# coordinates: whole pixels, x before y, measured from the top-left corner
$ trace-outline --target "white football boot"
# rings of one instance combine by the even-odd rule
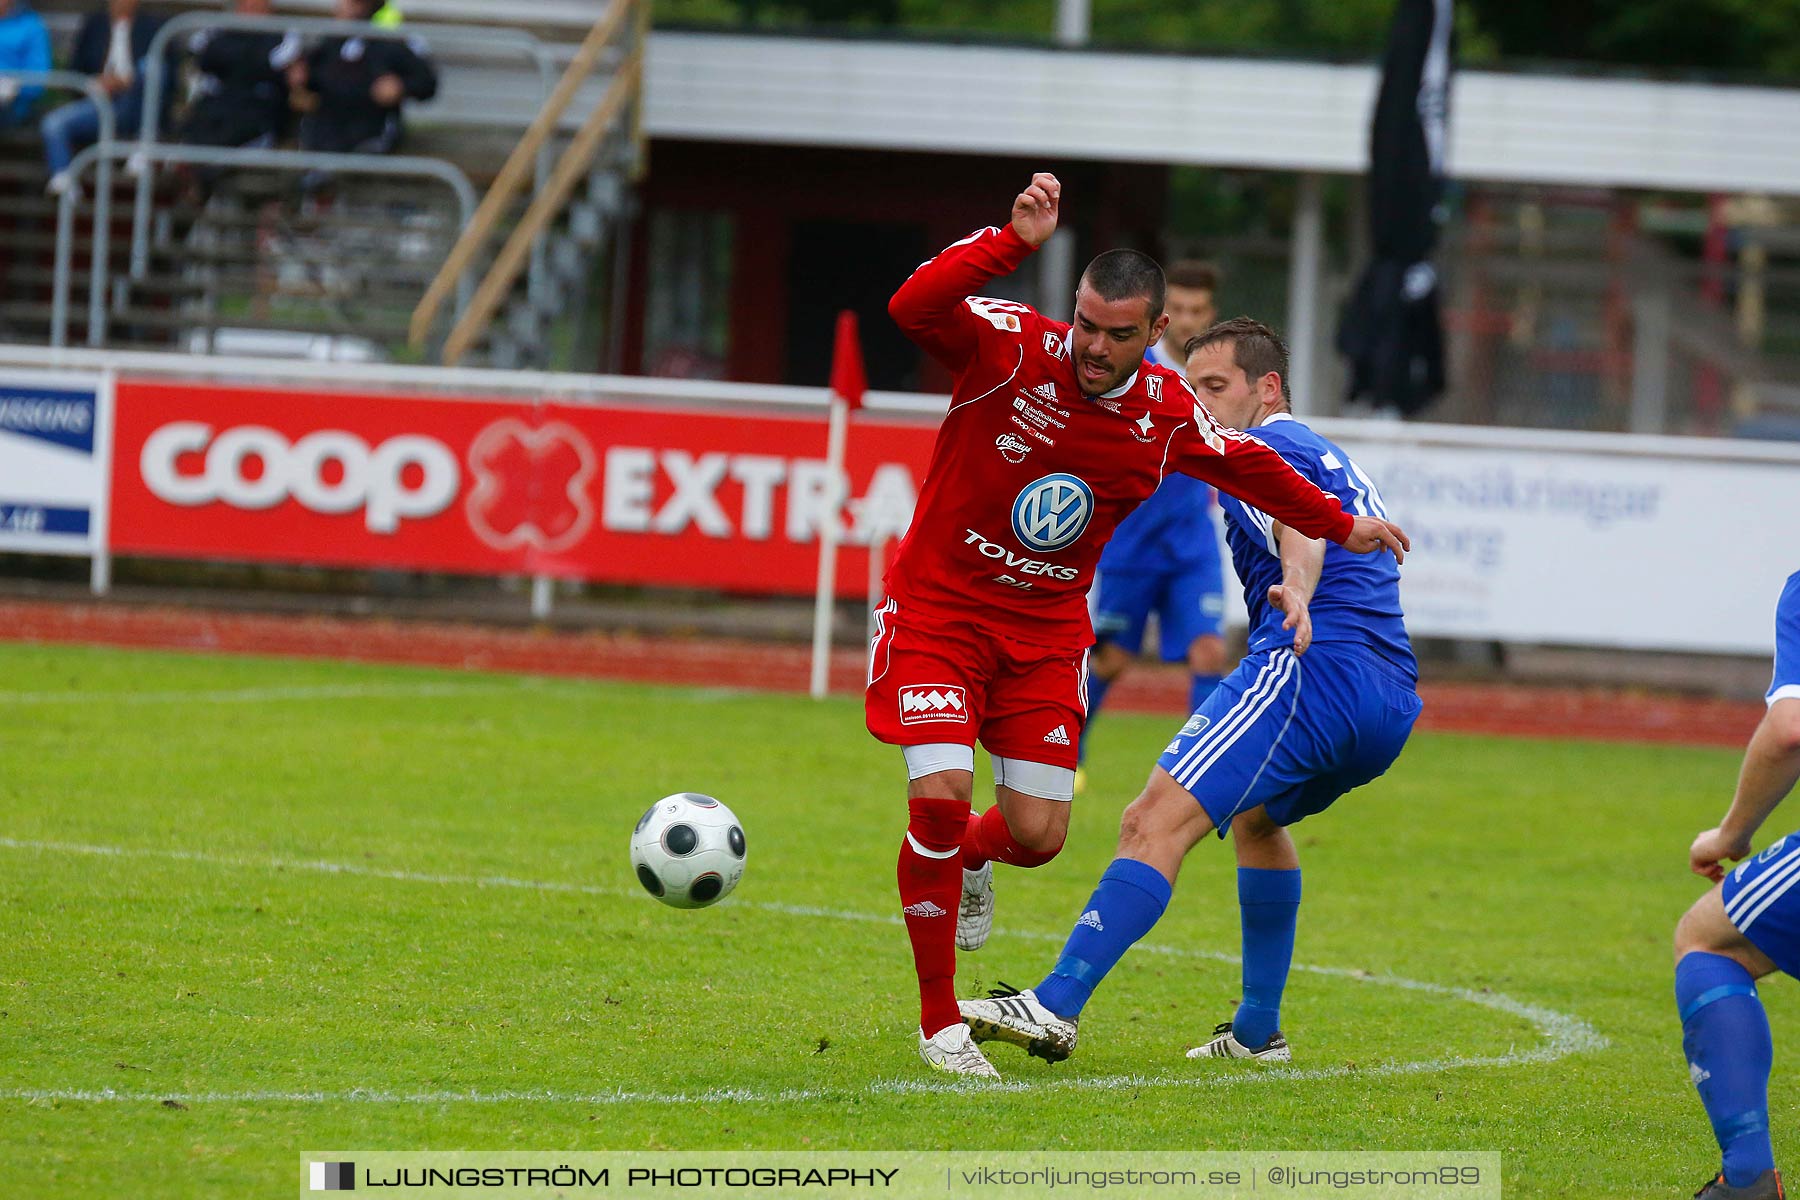
[[[985,998],[958,1001],[959,1012],[978,1043],[996,1039],[1021,1046],[1030,1054],[1052,1063],[1067,1059],[1076,1047],[1078,1021],[1058,1016],[1040,1003],[1032,990],[1019,991],[1002,983]]]
[[[1262,1047],[1254,1049],[1243,1044],[1232,1034],[1232,1022],[1224,1022],[1215,1028],[1213,1038],[1205,1044],[1186,1050],[1186,1057],[1192,1059],[1210,1058],[1249,1059],[1267,1063],[1287,1063],[1292,1061],[1291,1047],[1279,1031],[1271,1035]]]
[[[998,1080],[1000,1076],[975,1043],[967,1027],[963,1025],[952,1025],[927,1038],[921,1030],[919,1037],[919,1052],[924,1061],[934,1069],[957,1075]]]
[[[961,951],[977,951],[984,945],[991,932],[995,908],[992,865],[991,860],[976,871],[964,869],[962,891],[957,920],[956,945]]]

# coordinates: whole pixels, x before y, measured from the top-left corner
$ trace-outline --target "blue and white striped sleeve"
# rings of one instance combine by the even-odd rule
[[[1800,699],[1800,572],[1795,572],[1787,581],[1776,609],[1776,648],[1772,683],[1766,699],[1769,705],[1785,699]]]

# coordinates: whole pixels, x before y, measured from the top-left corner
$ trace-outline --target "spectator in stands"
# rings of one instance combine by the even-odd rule
[[[275,145],[284,132],[290,114],[286,70],[301,59],[301,42],[298,34],[228,29],[200,29],[189,38],[188,48],[199,73],[194,99],[177,133],[178,140],[190,144],[231,147]],[[272,0],[235,0],[234,12],[243,16],[267,16],[272,12]]]
[[[422,41],[391,33],[366,37],[328,37],[289,70],[289,82],[298,92],[297,103],[305,112],[298,137],[303,150],[344,153],[392,153],[402,137],[401,106],[406,99],[428,100],[436,94],[438,79]],[[337,0],[334,16],[343,20],[371,21],[382,0]]]
[[[122,137],[136,135],[141,120],[144,89],[144,69],[150,45],[161,21],[139,11],[139,0],[110,0],[105,9],[87,15],[79,29],[70,69],[94,77],[112,101],[117,134]],[[55,108],[40,121],[53,193],[65,191],[73,184],[67,170],[77,149],[98,139],[101,124],[94,100],[86,97]]]
[[[302,47],[298,34],[229,29],[200,29],[189,38],[188,49],[199,72],[193,100],[175,135],[178,141],[189,144],[222,147],[272,147],[284,136],[290,116],[286,71],[301,59]],[[267,16],[272,12],[272,0],[235,0],[234,13],[244,16]],[[222,173],[217,167],[195,171],[200,200],[209,192]]]
[[[23,0],[0,0],[0,70],[49,71],[52,66],[50,37],[42,18]],[[43,90],[40,85],[22,83],[16,79],[0,77],[0,129],[24,123]]]

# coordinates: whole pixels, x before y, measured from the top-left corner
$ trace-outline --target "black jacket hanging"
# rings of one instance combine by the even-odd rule
[[[1430,260],[1443,218],[1444,164],[1448,130],[1448,94],[1452,66],[1453,0],[1399,0],[1384,57],[1370,143],[1369,198],[1373,259],[1361,276],[1338,328],[1336,344],[1351,366],[1348,398],[1413,415],[1427,407],[1445,388],[1444,356],[1437,273]]]

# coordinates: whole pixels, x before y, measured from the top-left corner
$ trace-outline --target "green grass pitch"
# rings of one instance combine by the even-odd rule
[[[1078,1056],[1055,1067],[998,1046],[1005,1088],[944,1086],[915,1056],[916,999],[891,876],[904,811],[900,757],[865,736],[858,702],[304,662],[6,645],[0,652],[0,1155],[37,1196],[238,1196],[288,1193],[303,1149],[876,1149],[948,1147],[974,1129],[983,1148],[1500,1150],[1508,1196],[1686,1196],[1717,1159],[1679,1051],[1668,948],[1671,924],[1702,885],[1684,872],[1687,839],[1723,811],[1738,756],[1726,751],[1419,735],[1390,776],[1295,829],[1307,875],[1297,963],[1283,1017],[1297,1056],[1291,1075],[1181,1057],[1236,1001],[1237,919],[1229,849],[1210,843],[1191,856],[1169,913],[1089,1006]],[[1066,852],[1045,870],[998,872],[998,927],[986,950],[961,962],[962,990],[1038,980],[1111,853],[1117,817],[1179,718],[1106,716]],[[749,870],[736,893],[716,909],[681,913],[639,891],[625,854],[634,820],[661,794],[708,791],[732,806],[749,832]],[[1778,1158],[1794,1148],[1796,989],[1777,980],[1764,987],[1778,1046],[1772,1103]]]

